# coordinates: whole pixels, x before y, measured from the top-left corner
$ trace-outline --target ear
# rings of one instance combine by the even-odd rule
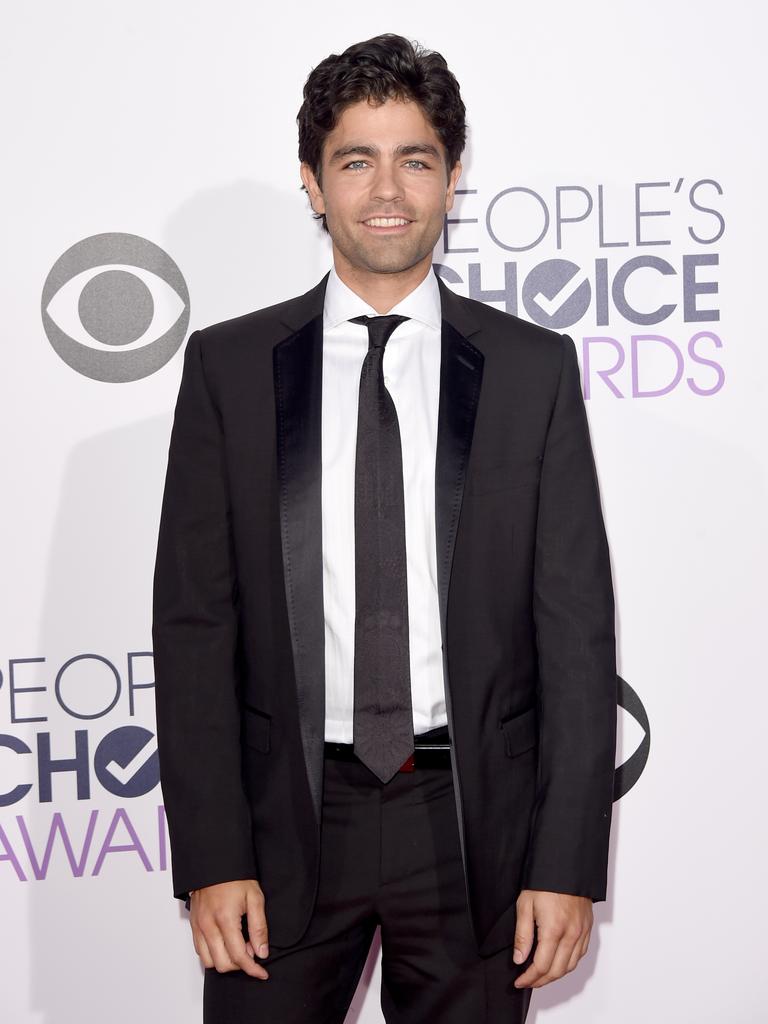
[[[303,183],[309,195],[311,205],[314,212],[318,214],[324,214],[326,211],[322,192],[313,172],[310,166],[305,162],[300,163],[300,174]]]
[[[449,175],[448,184],[446,194],[446,204],[445,208],[446,212],[450,211],[454,204],[455,190],[462,171],[462,165],[460,161],[457,161]]]

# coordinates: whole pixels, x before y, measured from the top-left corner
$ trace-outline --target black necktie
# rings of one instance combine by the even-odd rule
[[[367,325],[370,343],[360,375],[355,481],[355,623],[353,751],[382,782],[388,782],[414,751],[410,671],[403,472],[399,425],[394,403],[385,386],[383,375],[384,346],[397,326],[410,318],[397,315],[356,317],[350,321]]]

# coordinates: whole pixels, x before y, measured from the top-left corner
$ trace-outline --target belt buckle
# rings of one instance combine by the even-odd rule
[[[400,767],[397,772],[411,772],[415,771],[415,767],[414,754],[412,753]]]

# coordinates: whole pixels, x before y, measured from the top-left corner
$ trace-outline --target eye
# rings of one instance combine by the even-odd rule
[[[428,169],[429,165],[423,161],[416,159],[411,160],[407,161],[408,165],[413,165],[415,164],[420,165],[415,169],[419,170],[424,169]]]
[[[351,162],[345,165],[345,169],[351,168],[356,170],[355,165],[363,165],[367,162],[361,159],[351,161]]]

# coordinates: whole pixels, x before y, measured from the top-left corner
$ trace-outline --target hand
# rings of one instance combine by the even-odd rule
[[[538,929],[537,946],[532,963],[514,982],[515,986],[537,988],[561,977],[575,968],[579,960],[587,951],[593,922],[592,901],[589,897],[537,890],[522,890],[517,901],[517,924],[514,942],[514,961],[521,964],[531,951],[534,935],[534,918]]]
[[[251,976],[266,979],[270,976],[265,968],[253,960],[256,948],[260,957],[268,956],[268,937],[264,906],[264,895],[258,881],[251,879],[220,883],[194,890],[190,899],[190,917],[195,950],[206,968],[215,967],[220,973],[241,969]],[[244,941],[241,920],[243,914],[247,914],[249,941]]]

